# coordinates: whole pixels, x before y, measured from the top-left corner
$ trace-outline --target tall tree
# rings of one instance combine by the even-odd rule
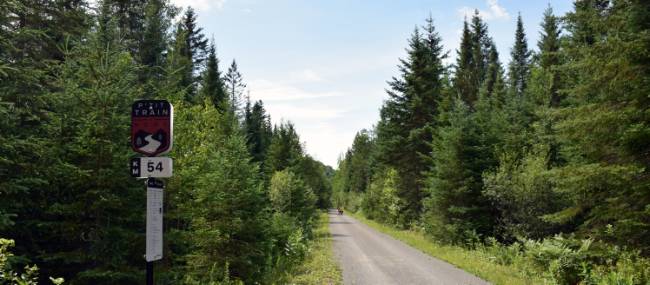
[[[239,116],[241,116],[242,106],[244,99],[244,94],[246,86],[243,80],[241,73],[239,72],[237,64],[234,59],[224,78],[227,92],[230,97],[231,109]]]
[[[476,91],[472,89],[474,80],[473,77],[472,68],[474,60],[472,51],[473,49],[472,35],[467,20],[465,20],[463,24],[463,29],[460,48],[457,52],[458,54],[455,67],[454,86],[459,97],[469,104],[472,100],[472,94]]]
[[[262,101],[260,100],[253,105],[245,119],[245,130],[247,137],[247,143],[254,161],[262,164],[262,169],[264,169],[264,163],[266,159],[269,146],[273,135],[269,115],[267,114]]]
[[[215,107],[223,111],[226,106],[225,105],[227,101],[227,97],[225,89],[225,83],[223,78],[219,69],[219,61],[216,54],[214,42],[209,47],[206,68],[203,74],[200,94],[202,98],[210,100]]]
[[[273,172],[281,171],[294,166],[298,164],[304,153],[300,140],[300,139],[292,122],[285,123],[282,123],[278,126],[274,126],[272,139],[268,151],[266,163],[266,172],[272,175]]]
[[[509,67],[509,72],[508,76],[510,81],[509,83],[512,95],[518,97],[523,97],[527,86],[530,74],[530,57],[531,53],[528,49],[527,41],[523,25],[523,21],[521,15],[518,15],[517,24],[515,35],[515,42],[511,52],[511,61]]]
[[[473,98],[474,102],[478,97],[478,91],[484,81],[487,72],[489,55],[489,51],[492,41],[488,34],[488,29],[487,24],[483,22],[483,21],[477,9],[471,19],[472,40],[472,50],[474,82],[472,82],[474,91]]]
[[[462,99],[471,107],[478,98],[479,92],[487,75],[489,64],[490,50],[492,45],[492,41],[488,34],[488,28],[476,10],[471,20],[471,25],[465,21],[461,41],[461,45],[458,51],[458,57],[453,82],[458,95]]]
[[[187,8],[178,26],[176,35],[177,46],[179,41],[184,41],[183,49],[179,49],[180,55],[186,57],[188,67],[185,71],[185,78],[182,83],[185,86],[187,86],[187,93],[186,95],[187,101],[196,103],[197,88],[200,78],[198,71],[203,66],[208,46],[208,41],[202,33],[202,28],[198,27],[196,21],[196,15],[192,7],[187,7]]]
[[[385,103],[381,111],[381,119],[377,127],[378,158],[385,165],[393,168],[400,174],[398,193],[403,202],[401,217],[403,225],[415,219],[421,214],[421,201],[425,195],[423,175],[429,168],[430,164],[427,158],[431,151],[430,141],[432,137],[433,127],[438,110],[437,106],[443,91],[443,77],[445,70],[442,64],[442,59],[446,56],[443,52],[440,38],[434,28],[432,19],[429,18],[424,28],[425,36],[421,34],[420,30],[416,28],[409,41],[408,58],[401,61],[400,69],[401,73],[400,78],[394,78],[389,84],[391,88],[388,92],[390,97]]]
[[[165,52],[168,47],[168,36],[167,32],[171,25],[171,18],[175,11],[166,0],[151,0],[146,3],[144,14],[144,21],[142,29],[142,38],[139,42],[138,55],[140,63],[144,66],[145,72],[141,73],[140,78],[141,82],[146,82],[150,80],[157,82],[161,80],[164,72],[163,65],[164,67]],[[155,94],[147,94],[152,98]],[[150,87],[148,90],[152,90]]]

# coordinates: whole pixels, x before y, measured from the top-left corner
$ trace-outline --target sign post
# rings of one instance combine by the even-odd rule
[[[154,273],[153,262],[162,259],[163,255],[163,199],[164,181],[155,178],[167,178],[172,176],[172,159],[167,157],[157,157],[157,155],[168,153],[172,149],[173,137],[173,107],[167,100],[139,100],[133,103],[131,111],[131,144],[133,150],[146,156],[131,159],[129,167],[132,177],[147,178],[146,183],[147,188],[146,223],[146,251],[145,255],[146,265],[146,285],[154,285]]]
[[[146,224],[146,253],[145,257],[147,262],[150,262],[162,259],[163,241],[163,195],[164,183],[160,179],[150,178],[147,181],[147,201]]]

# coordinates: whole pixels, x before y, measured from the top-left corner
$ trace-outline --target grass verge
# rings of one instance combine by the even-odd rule
[[[494,284],[502,284],[506,285],[517,284],[544,284],[544,280],[532,280],[523,274],[520,268],[498,264],[491,261],[491,256],[485,252],[480,250],[471,250],[455,246],[449,246],[437,244],[423,234],[419,232],[408,230],[402,230],[370,220],[358,213],[350,213],[349,215],[353,217],[374,229],[379,231],[418,249],[431,256],[445,261]]]
[[[316,235],[310,245],[310,250],[304,262],[296,268],[289,279],[289,284],[300,284],[337,285],[342,284],[342,279],[341,270],[333,255],[332,246],[332,238],[329,229],[329,218],[326,212],[320,214],[317,226],[314,233]]]

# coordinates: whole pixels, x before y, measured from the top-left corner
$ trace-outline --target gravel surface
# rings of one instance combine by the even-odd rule
[[[334,252],[341,266],[343,273],[344,284],[364,285],[397,284],[403,285],[420,284],[442,284],[447,285],[490,284],[445,262],[431,257],[422,252],[373,229],[349,216],[336,214],[336,210],[331,210],[329,214],[330,222],[330,228],[333,238]]]

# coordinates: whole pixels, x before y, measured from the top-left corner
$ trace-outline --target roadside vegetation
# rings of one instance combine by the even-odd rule
[[[362,214],[370,223],[427,252],[500,284],[649,284],[650,230],[650,100],[650,4],[646,0],[583,0],[574,2],[574,10],[557,17],[550,6],[544,13],[535,49],[529,45],[521,16],[517,18],[508,65],[504,66],[486,23],[478,11],[464,23],[459,47],[443,47],[432,18],[416,29],[408,40],[407,57],[400,59],[399,74],[388,82],[388,98],[381,108],[380,119],[373,129],[359,131],[348,151],[341,157],[333,183],[334,204]],[[457,49],[456,63],[444,64],[448,48]]]
[[[328,209],[331,193],[329,177],[333,170],[307,155],[293,124],[287,121],[273,126],[262,101],[252,102],[246,96],[246,85],[235,61],[225,71],[220,64],[213,43],[207,40],[191,7],[180,9],[167,0],[127,1],[53,1],[3,0],[0,4],[0,238],[0,284],[81,284],[145,284],[145,190],[142,182],[129,176],[128,160],[136,155],[129,146],[130,106],[137,99],[166,99],[174,105],[174,147],[168,155],[174,159],[174,177],[165,180],[164,199],[164,259],[155,262],[155,284],[280,284],[286,273],[303,264],[308,253],[320,209]]]
[[[310,285],[338,285],[342,284],[342,274],[338,263],[333,255],[332,244],[332,238],[329,229],[329,218],[326,211],[320,214],[314,233],[314,238],[310,243],[307,255],[303,263],[293,270],[291,276],[285,284]]]

